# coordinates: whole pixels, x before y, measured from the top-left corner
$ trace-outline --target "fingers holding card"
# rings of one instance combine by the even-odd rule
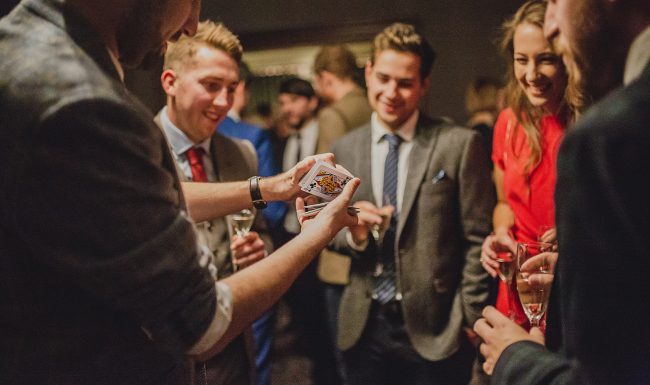
[[[336,168],[329,164],[319,160],[304,177],[300,181],[301,190],[313,195],[321,198],[327,201],[331,201],[342,192],[345,185],[354,178],[348,171],[343,168]]]

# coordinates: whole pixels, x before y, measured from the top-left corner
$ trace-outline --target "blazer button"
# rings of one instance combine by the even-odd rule
[[[397,292],[395,296],[395,298],[397,301],[401,301],[403,297],[401,292]]]

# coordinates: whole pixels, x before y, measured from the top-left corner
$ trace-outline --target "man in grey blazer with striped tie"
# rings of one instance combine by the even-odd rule
[[[352,257],[350,281],[344,292],[339,310],[337,343],[343,355],[350,384],[467,384],[475,356],[466,332],[479,315],[488,298],[489,278],[480,266],[479,258],[481,241],[490,231],[491,210],[495,201],[481,140],[477,134],[439,119],[429,119],[417,109],[429,85],[434,52],[424,38],[411,25],[393,24],[377,35],[365,72],[369,100],[374,112],[369,123],[353,131],[334,144],[333,151],[341,165],[363,181],[354,197],[364,224],[341,231],[330,248]],[[382,222],[377,241],[372,235],[371,226]]]

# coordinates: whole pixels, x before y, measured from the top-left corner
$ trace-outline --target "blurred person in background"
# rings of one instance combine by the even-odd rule
[[[365,92],[356,81],[357,71],[356,57],[350,49],[344,45],[329,45],[321,48],[315,57],[314,66],[314,79],[315,89],[319,97],[325,102],[325,106],[320,109],[318,114],[319,136],[317,147],[317,152],[327,152],[332,142],[353,129],[360,126],[369,120],[372,111]],[[336,349],[334,340],[339,304],[344,285],[348,283],[350,262],[349,257],[326,249],[320,255],[317,271],[319,279],[324,282],[326,307],[332,339],[332,348],[337,356],[337,362],[339,366],[343,365],[342,357]],[[340,368],[339,372],[344,379],[345,371]]]
[[[484,146],[487,152],[489,166],[491,171],[493,168],[493,163],[491,158],[493,137],[493,129],[498,113],[503,107],[503,93],[501,85],[495,80],[488,77],[479,77],[472,82],[467,88],[465,96],[465,106],[466,110],[470,116],[466,126],[479,132],[483,140]]]
[[[324,289],[316,274],[317,260],[309,265],[292,286],[285,298],[291,310],[291,326],[296,328],[299,346],[312,363],[311,380],[315,385],[336,385],[340,382],[332,340],[329,333],[325,308]],[[296,77],[291,77],[281,82],[278,93],[278,100],[281,119],[291,128],[291,133],[287,139],[283,155],[283,168],[291,168],[299,160],[316,152],[321,132],[317,116],[319,101],[313,86],[306,80]],[[292,239],[300,229],[291,204],[284,222],[283,242]]]
[[[270,132],[247,122],[242,121],[242,116],[250,98],[250,88],[253,77],[249,67],[243,60],[239,62],[239,82],[234,91],[232,106],[227,115],[217,128],[218,132],[226,136],[249,141],[254,147],[258,161],[258,176],[263,177],[268,177],[279,173],[281,169],[273,154]],[[256,372],[254,383],[258,385],[270,385],[271,365],[271,356],[273,340],[274,309],[267,312],[253,324],[253,330],[255,346],[255,358]],[[287,211],[287,202],[269,202],[267,206],[261,213],[270,232],[272,238],[274,238],[274,229],[281,227]]]

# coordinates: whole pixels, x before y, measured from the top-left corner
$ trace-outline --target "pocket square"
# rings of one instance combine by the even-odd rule
[[[447,178],[447,175],[444,170],[441,169],[432,179],[430,183],[435,184]]]

